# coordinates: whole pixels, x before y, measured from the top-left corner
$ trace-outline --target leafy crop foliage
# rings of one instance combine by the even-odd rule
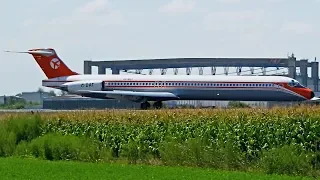
[[[121,110],[71,112],[32,114],[1,114],[0,119],[0,156],[16,155],[23,156],[32,156],[52,160],[100,161],[122,161],[132,163],[139,163],[207,167],[222,169],[253,171],[263,171],[267,173],[280,173],[295,175],[309,175],[318,176],[320,163],[320,107],[304,106],[302,107],[264,109],[251,108],[247,109],[191,109],[145,111]]]

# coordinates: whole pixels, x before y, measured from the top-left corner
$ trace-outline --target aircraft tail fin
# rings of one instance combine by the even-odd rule
[[[79,73],[72,71],[58,56],[55,50],[51,48],[46,48],[48,49],[33,49],[26,51],[22,52],[16,51],[6,51],[4,52],[21,53],[27,53],[31,54],[44,73],[49,79],[52,78],[62,77],[63,76],[78,75]]]

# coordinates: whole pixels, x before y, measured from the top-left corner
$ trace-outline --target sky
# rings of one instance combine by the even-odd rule
[[[21,51],[36,48],[55,48],[60,58],[73,70],[83,74],[83,61],[88,59],[93,60],[111,60],[182,57],[285,57],[293,52],[298,59],[306,58],[313,61],[315,56],[320,56],[320,0],[265,0],[261,1],[253,0],[144,0],[135,1],[123,0],[75,0],[71,1],[55,0],[42,1],[38,0],[12,0],[8,1],[0,0],[1,4],[0,9],[0,60],[1,64],[0,79],[1,84],[0,95],[13,95],[21,92],[34,91],[41,87],[41,80],[47,79],[30,54],[12,54],[2,52],[6,50],[14,50]],[[93,74],[97,73],[97,69],[93,67]]]

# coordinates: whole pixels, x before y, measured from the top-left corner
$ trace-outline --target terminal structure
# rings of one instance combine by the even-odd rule
[[[319,80],[319,63],[315,61],[313,62],[309,62],[306,59],[298,60],[293,55],[286,58],[179,58],[157,59],[129,60],[100,61],[84,61],[84,74],[92,74],[92,66],[98,66],[98,74],[106,74],[106,69],[111,69],[113,74],[120,74],[120,71],[136,70],[136,73],[141,73],[143,69],[148,69],[150,76],[153,72],[153,69],[160,69],[162,75],[166,74],[167,69],[172,68],[174,72],[174,74],[178,74],[178,68],[186,68],[186,73],[187,75],[191,74],[191,68],[195,67],[199,68],[199,74],[203,74],[203,67],[211,67],[211,74],[215,76],[217,67],[223,67],[226,75],[228,75],[228,67],[236,67],[237,74],[241,76],[241,71],[243,67],[249,67],[252,75],[254,74],[254,68],[258,67],[262,69],[263,75],[266,75],[266,68],[270,67],[281,68],[288,68],[288,72],[286,75],[299,81],[305,86],[310,87],[313,91],[318,92]],[[308,70],[309,66],[311,69],[311,77],[308,76]],[[297,74],[297,67],[300,71],[300,75]]]

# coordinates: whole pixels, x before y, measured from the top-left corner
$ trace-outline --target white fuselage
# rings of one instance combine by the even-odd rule
[[[74,75],[72,76],[62,77],[45,80],[43,80],[43,86],[55,88],[58,88],[65,83],[69,82],[97,80],[105,81],[103,91],[122,90],[145,92],[169,92],[179,96],[181,100],[230,100],[253,101],[301,101],[309,99],[310,89],[303,87],[295,80],[291,78],[280,76],[223,76],[201,75]],[[298,83],[300,87],[295,87],[288,85],[293,81]]]

